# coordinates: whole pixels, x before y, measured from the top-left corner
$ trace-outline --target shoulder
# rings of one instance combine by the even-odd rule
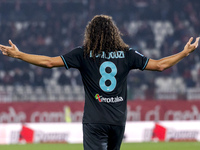
[[[79,46],[73,49],[72,50],[71,52],[83,53],[84,49],[83,46]]]
[[[83,47],[81,46],[79,46],[75,48],[68,52],[63,55],[64,56],[71,56],[78,55],[76,56],[81,55],[79,56],[83,55]]]
[[[77,47],[73,49],[69,52],[64,55],[61,55],[61,57],[63,60],[67,69],[70,68],[80,68],[82,63],[83,57],[84,56],[83,53],[83,47],[79,46],[80,47]]]

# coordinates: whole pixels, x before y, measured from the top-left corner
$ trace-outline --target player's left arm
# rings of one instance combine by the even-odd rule
[[[150,59],[149,60],[149,61],[145,69],[146,70],[158,71],[162,71],[176,64],[191,53],[198,47],[198,45],[200,37],[196,38],[196,40],[192,45],[191,42],[193,41],[193,37],[191,37],[187,43],[182,51],[176,54],[166,57],[163,58],[158,60]]]
[[[9,44],[12,46],[8,46],[0,45],[0,49],[4,55],[15,58],[20,59],[31,64],[36,65],[38,66],[47,68],[60,67],[64,66],[63,60],[62,60],[60,56],[54,57],[45,56],[41,55],[28,54],[20,51],[19,50],[15,44],[13,44],[11,40],[9,40]]]

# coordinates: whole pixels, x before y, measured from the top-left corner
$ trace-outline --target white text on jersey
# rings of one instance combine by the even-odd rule
[[[96,58],[100,57],[106,59],[112,59],[125,58],[124,51],[118,51],[112,52],[108,52],[108,54],[107,54],[103,51],[102,50],[102,54],[100,54],[96,55]],[[90,51],[90,57],[92,57],[92,51]]]

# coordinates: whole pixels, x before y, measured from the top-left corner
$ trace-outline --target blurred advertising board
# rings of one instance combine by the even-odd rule
[[[200,141],[200,121],[163,121],[157,122],[147,121],[145,122],[127,122],[126,127],[125,133],[125,137],[124,141],[127,142],[151,142],[149,141],[157,142],[161,141],[165,142],[174,141]]]
[[[28,123],[26,124],[15,123],[11,124],[0,124],[0,133],[5,133],[2,135],[0,134],[0,144],[14,144],[21,143],[19,144],[30,143],[81,143],[82,141],[82,124],[80,123]]]
[[[37,143],[83,143],[82,125],[79,121],[75,123],[29,123],[23,124],[19,123],[5,124],[0,124],[0,144],[14,144]],[[123,142],[156,142],[163,141],[161,142],[180,141],[200,141],[200,121],[162,121],[158,122],[148,121],[141,121],[139,122],[127,122],[124,137]]]
[[[0,123],[38,123],[70,122],[81,122],[82,120],[84,104],[84,101],[79,102],[75,101],[71,101],[69,102],[20,102],[4,103],[0,103]],[[166,120],[164,121],[171,120],[200,120],[200,101],[128,101],[127,108],[127,121],[159,121]]]

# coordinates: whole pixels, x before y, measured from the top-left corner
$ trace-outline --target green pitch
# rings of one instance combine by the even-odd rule
[[[121,150],[199,150],[200,148],[200,142],[164,142],[154,143],[148,142],[150,143],[123,143],[121,147]],[[82,144],[27,144],[23,145],[0,145],[0,150],[83,150],[83,148]]]

